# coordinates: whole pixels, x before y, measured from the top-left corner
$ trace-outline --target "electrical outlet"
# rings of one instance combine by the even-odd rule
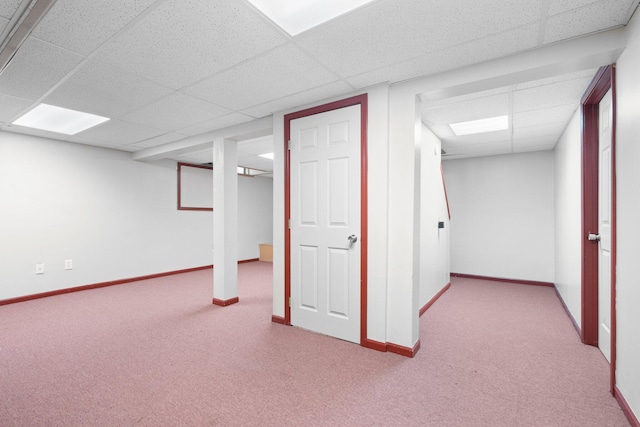
[[[40,264],[36,264],[35,273],[36,275],[40,275],[44,274],[45,270],[45,266],[44,263],[38,263]]]
[[[65,270],[69,270],[73,269],[73,261],[70,259],[64,261],[64,266]]]

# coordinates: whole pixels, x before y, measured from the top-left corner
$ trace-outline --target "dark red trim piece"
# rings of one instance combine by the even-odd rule
[[[235,297],[227,300],[222,300],[214,298],[213,297],[212,304],[215,305],[225,307],[239,302],[239,297]]]
[[[448,214],[448,218],[451,219],[451,214],[449,202],[448,195],[446,187],[444,173],[443,168],[441,163],[440,166],[442,181],[445,198]]]
[[[382,343],[374,340],[367,339],[361,342],[361,346],[367,348],[375,350],[382,352],[387,352],[387,345],[386,343]]]
[[[213,170],[213,166],[191,164],[187,163],[179,162],[177,164],[177,210],[204,211],[213,211],[213,208],[201,207],[190,207],[182,206],[181,195],[181,175],[182,167],[189,167],[205,169]]]
[[[286,325],[286,323],[285,318],[280,316],[272,315],[272,322],[275,323],[279,324]]]
[[[361,307],[360,332],[361,345],[367,341],[367,303],[368,295],[367,291],[368,239],[368,179],[368,158],[367,154],[368,140],[368,96],[367,93],[288,114],[284,116],[284,142],[283,147],[285,155],[285,187],[284,191],[285,201],[284,217],[285,243],[285,288],[284,302],[289,301],[291,294],[291,288],[290,231],[288,225],[290,214],[290,154],[288,148],[288,143],[291,137],[290,130],[292,120],[356,105],[360,105],[361,109],[361,228],[360,236],[361,246],[361,262],[360,266],[361,272]],[[291,325],[291,307],[285,307],[285,324]]]
[[[610,392],[615,395],[617,355],[617,311],[616,307],[617,289],[616,267],[617,263],[617,210],[616,149],[616,109],[615,64],[600,68],[582,97],[581,106],[583,127],[582,132],[582,213],[582,234],[581,238],[582,254],[581,284],[582,288],[582,343],[598,346],[598,247],[597,242],[587,241],[587,234],[598,230],[599,140],[599,103],[610,88],[612,93],[611,178],[611,295]]]
[[[433,297],[421,308],[419,312],[419,316],[421,316],[439,299],[451,286],[451,282],[450,282],[446,285]]]
[[[550,282],[535,281],[527,280],[514,279],[491,277],[487,276],[473,275],[457,273],[451,273],[450,276],[455,277],[475,279],[502,282],[517,284],[538,286],[549,287],[555,287],[554,283]]]
[[[255,262],[259,261],[259,258],[251,258],[253,259],[238,260],[238,264],[248,263]]]
[[[417,353],[420,348],[420,342],[419,339],[412,348],[406,347],[391,343],[387,343],[387,351],[398,354],[407,357],[413,358]]]
[[[581,100],[582,130],[582,223],[581,234],[582,260],[581,275],[582,301],[581,308],[582,342],[589,345],[598,346],[598,247],[597,242],[587,241],[588,233],[597,233],[598,227],[598,166],[599,155],[598,140],[599,136],[598,121],[599,103],[612,85],[612,66],[606,66],[600,68],[587,89]]]
[[[617,386],[614,386],[613,394],[615,398],[627,419],[632,427],[640,427],[640,422],[629,405]]]
[[[617,358],[617,307],[616,303],[617,295],[617,277],[616,273],[617,269],[617,177],[616,170],[617,164],[616,157],[616,101],[617,97],[616,86],[616,67],[613,63],[611,71],[612,110],[611,161],[611,254],[611,297],[610,306],[611,320],[610,318],[611,332],[610,357],[611,361],[610,372],[610,387],[611,393],[615,395]]]
[[[104,282],[57,290],[17,297],[3,300],[0,300],[0,306],[15,303],[36,299],[59,295],[76,292],[106,287],[123,284],[144,280],[162,277],[213,268],[211,264],[210,266],[205,266],[173,271],[130,278]]]
[[[554,289],[558,298],[562,305],[565,311],[572,323],[579,337],[581,336],[581,332],[580,328],[577,323],[567,306],[556,286],[554,286]]]

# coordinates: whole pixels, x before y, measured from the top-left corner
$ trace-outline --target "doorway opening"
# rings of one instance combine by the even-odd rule
[[[616,346],[616,198],[616,162],[615,135],[616,113],[615,65],[608,65],[599,69],[581,100],[582,132],[582,230],[581,245],[582,249],[581,270],[582,283],[581,338],[583,343],[598,347],[599,310],[598,306],[599,278],[599,245],[597,239],[598,232],[599,174],[599,104],[610,89],[612,101],[611,136],[611,170],[610,205],[611,212],[610,300],[610,390],[615,396]]]
[[[360,106],[359,124],[360,128],[360,145],[359,149],[360,173],[359,203],[360,211],[360,234],[359,238],[360,252],[359,266],[360,280],[360,299],[359,303],[360,313],[359,319],[360,335],[360,344],[366,346],[367,340],[367,233],[368,226],[367,215],[367,121],[368,113],[367,94],[357,96],[285,115],[284,119],[285,147],[285,212],[284,219],[285,241],[285,314],[284,323],[291,326],[291,277],[292,259],[291,230],[289,224],[291,217],[291,189],[292,185],[291,178],[292,167],[289,146],[291,136],[292,121],[353,106]]]

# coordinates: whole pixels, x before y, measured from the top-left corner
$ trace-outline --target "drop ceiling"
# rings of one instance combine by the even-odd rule
[[[382,82],[394,83],[453,70],[626,25],[640,0],[378,0],[292,38],[244,0],[159,0],[111,1],[57,0],[0,76],[0,130],[28,134],[132,152],[143,150],[268,116],[274,112],[348,94]],[[445,149],[471,155],[475,143],[447,136],[443,127],[449,120],[471,120],[492,110],[508,113],[513,123],[508,133],[486,142],[497,147],[483,153],[527,151],[552,148],[596,69],[589,69],[543,81],[500,88],[450,99],[432,99],[423,95],[422,120],[442,136]],[[110,121],[71,137],[12,125],[12,121],[41,102],[109,117]],[[269,163],[251,163],[256,154],[274,144],[266,137],[241,142],[240,155],[245,155],[244,166],[270,169]],[[6,27],[22,1],[6,0],[0,3],[0,34]],[[174,156],[178,161],[211,162],[211,149]]]

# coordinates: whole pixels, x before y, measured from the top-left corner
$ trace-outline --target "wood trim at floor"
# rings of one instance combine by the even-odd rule
[[[640,422],[629,405],[617,386],[614,386],[614,396],[619,405],[627,419],[632,427],[640,427]]]
[[[572,315],[565,302],[556,286],[554,286],[554,289],[564,309],[571,321],[574,327],[577,332],[579,337],[581,337],[581,330],[576,321]]]
[[[451,282],[450,282],[446,285],[433,297],[420,309],[419,314],[420,318],[441,296],[451,287]]]
[[[158,278],[172,275],[185,273],[213,268],[212,264],[207,266],[198,267],[148,275],[110,281],[74,287],[61,289],[23,296],[2,300],[0,300],[0,306],[15,303],[64,294],[105,287],[129,283],[144,280]]]
[[[239,302],[239,297],[235,297],[226,300],[222,300],[214,298],[213,297],[212,304],[215,305],[225,307]]]
[[[398,354],[407,357],[413,358],[417,353],[420,348],[420,342],[419,339],[412,348],[406,347],[391,343],[387,343],[387,351]]]
[[[465,274],[459,273],[451,273],[450,276],[453,277],[467,278],[474,279],[485,280],[503,282],[517,284],[550,287],[554,287],[554,283],[550,282],[537,281],[516,279],[502,278],[486,276]]]
[[[280,316],[272,315],[272,322],[275,323],[279,324],[286,325],[286,323],[285,318]]]

